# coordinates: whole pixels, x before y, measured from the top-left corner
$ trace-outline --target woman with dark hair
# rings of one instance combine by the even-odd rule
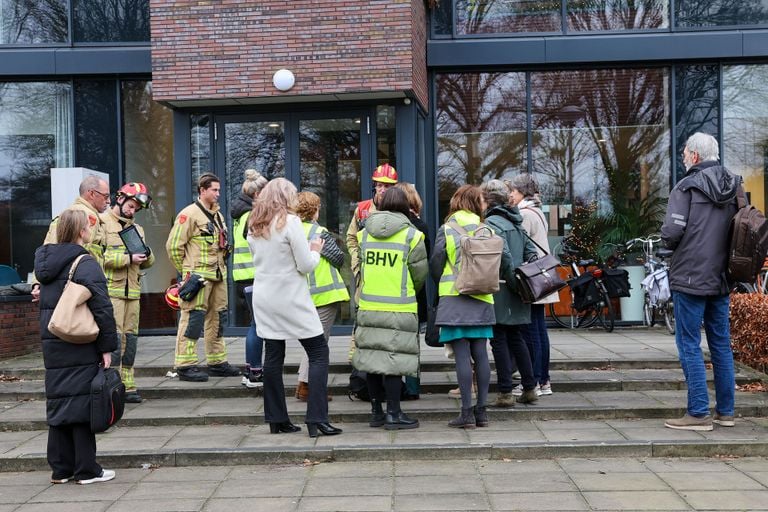
[[[384,426],[386,430],[410,429],[419,427],[418,420],[408,417],[400,408],[402,376],[417,376],[419,367],[419,329],[416,294],[426,281],[428,263],[422,234],[407,220],[410,209],[405,191],[391,187],[384,193],[377,210],[367,220],[364,229],[357,234],[360,250],[361,273],[360,298],[355,331],[356,348],[351,363],[357,370],[367,372],[367,382],[371,400],[372,413],[369,424],[372,428]],[[385,398],[387,406],[385,415],[382,404]]]
[[[522,302],[517,290],[514,269],[536,256],[535,246],[525,236],[522,224],[522,217],[517,209],[509,204],[509,188],[501,180],[490,180],[481,186],[488,207],[485,214],[487,224],[501,237],[505,240],[505,253],[500,270],[500,276],[505,282],[494,295],[494,305],[496,317],[491,345],[496,367],[498,383],[498,394],[494,407],[510,407],[514,406],[512,374],[515,361],[521,375],[521,392],[517,402],[530,403],[537,401],[535,390],[536,385],[531,356],[520,330],[530,322],[530,306]]]
[[[458,259],[461,234],[452,225],[457,224],[470,235],[480,226],[486,205],[482,193],[478,187],[470,185],[462,185],[450,200],[449,212],[444,224],[438,231],[430,264],[431,275],[438,284],[439,302],[435,324],[440,327],[440,342],[450,344],[454,352],[457,378],[461,396],[461,414],[449,422],[450,427],[465,428],[488,427],[487,398],[490,376],[490,369],[487,352],[488,338],[492,337],[495,318],[492,294],[462,295],[455,289],[456,269],[460,263]],[[472,364],[474,360],[477,385],[477,404],[472,407]]]
[[[106,278],[97,261],[92,258],[83,246],[90,238],[88,215],[82,210],[66,210],[60,215],[56,231],[58,243],[40,246],[35,253],[35,274],[40,284],[40,325],[45,373],[46,412],[49,429],[47,452],[48,462],[52,469],[51,483],[62,484],[74,479],[80,485],[107,481],[115,478],[115,471],[104,469],[96,462],[96,439],[90,428],[91,404],[90,393],[92,380],[96,375],[100,364],[109,369],[112,354],[119,346],[112,305],[108,295]],[[99,328],[99,334],[94,342],[83,344],[74,344],[63,341],[48,330],[48,324],[61,297],[72,265],[77,265],[71,280],[88,288],[92,295],[87,304]]]

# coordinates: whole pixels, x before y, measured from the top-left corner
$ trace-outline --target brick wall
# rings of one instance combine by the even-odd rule
[[[181,105],[186,101],[225,100],[255,98],[290,101],[293,97],[353,93],[378,93],[405,92],[414,96],[426,109],[427,103],[426,55],[426,17],[424,0],[223,0],[215,1],[187,0],[151,0],[153,95],[155,100]],[[293,70],[297,84],[288,92],[277,91],[272,84],[272,74],[281,67]]]
[[[0,303],[0,359],[8,359],[41,350],[41,343],[39,327],[39,312],[38,303],[31,303],[31,296],[20,296],[18,297],[3,297]]]

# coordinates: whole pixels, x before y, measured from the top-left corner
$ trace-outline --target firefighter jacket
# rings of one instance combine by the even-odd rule
[[[90,241],[84,244],[85,249],[90,253],[103,269],[104,267],[104,255],[106,243],[106,230],[100,213],[89,203],[81,197],[78,197],[72,205],[67,209],[85,211],[88,216],[88,223],[90,235]],[[58,242],[56,232],[59,218],[55,217],[51,223],[43,244],[55,244]]]
[[[106,249],[104,257],[104,269],[107,280],[108,293],[110,297],[126,299],[139,299],[141,290],[140,279],[143,274],[141,270],[151,267],[156,259],[151,251],[147,259],[140,264],[131,264],[131,257],[118,233],[129,226],[134,225],[140,235],[144,240],[144,231],[142,227],[135,223],[133,219],[124,218],[115,214],[111,208],[101,216],[106,229]]]
[[[166,249],[169,259],[176,269],[183,277],[190,273],[194,273],[206,279],[213,281],[219,281],[225,279],[227,273],[226,260],[228,250],[226,225],[217,203],[211,210],[206,209],[200,202],[196,201],[182,210],[177,216],[166,243]]]
[[[331,264],[331,260],[326,255],[328,251],[332,251],[336,256],[335,263],[343,264],[343,254],[336,244],[332,237],[325,237],[326,243],[321,254],[321,259],[315,270],[307,275],[310,292],[314,305],[319,307],[338,302],[350,301],[350,297],[345,284],[337,268]],[[308,241],[327,232],[325,228],[316,223],[302,222],[303,228]],[[340,261],[337,256],[341,256]]]

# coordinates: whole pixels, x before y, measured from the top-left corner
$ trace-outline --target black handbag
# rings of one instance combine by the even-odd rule
[[[100,365],[98,371],[91,383],[91,417],[90,426],[93,433],[104,432],[123,417],[125,403],[124,398],[126,389],[121,379],[118,371],[114,368],[103,369]]]
[[[523,264],[514,270],[520,296],[524,303],[534,303],[563,288],[568,285],[564,279],[558,274],[557,270],[561,263],[554,255],[550,254],[542,247],[533,240],[530,236],[523,232],[523,233],[533,244],[544,252],[544,256],[532,262]]]
[[[440,333],[440,328],[435,323],[437,314],[438,302],[439,298],[436,297],[435,304],[427,307],[427,324],[425,334],[425,345],[432,347],[441,347],[444,345],[439,341]]]

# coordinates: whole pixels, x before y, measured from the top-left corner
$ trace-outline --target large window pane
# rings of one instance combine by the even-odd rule
[[[117,101],[118,96],[115,80],[97,80],[91,81],[79,80],[75,82],[74,95],[76,131],[76,160],[78,166],[100,171],[109,174],[111,187],[113,191],[119,187],[118,142],[118,133],[117,118],[118,114]]]
[[[544,203],[553,205],[550,219],[552,229],[563,235],[571,228],[571,217],[575,206],[592,204],[595,212],[593,220],[603,226],[603,241],[622,243],[631,238],[652,233],[659,228],[670,184],[668,108],[668,71],[663,69],[610,69],[531,73],[533,158],[531,168],[540,181]]]
[[[675,107],[677,126],[677,154],[673,155],[677,180],[681,179],[685,173],[685,168],[682,161],[682,150],[688,137],[696,132],[704,132],[719,138],[719,104],[720,90],[718,65],[677,65],[675,73],[675,85],[676,103]]]
[[[439,0],[437,3],[437,8],[432,9],[432,32],[437,36],[451,35],[452,31],[453,17],[453,0]]]
[[[64,43],[68,41],[68,17],[66,0],[0,0],[0,44],[31,44]]]
[[[142,280],[141,311],[140,324],[142,328],[174,327],[177,315],[164,304],[164,291],[176,277],[176,272],[165,254],[165,243],[175,216],[175,204],[172,111],[152,100],[151,81],[127,81],[122,83],[122,102],[124,127],[125,181],[143,182],[148,188],[153,200],[151,208],[138,214],[137,221],[144,227],[147,243],[155,253],[156,261]]]
[[[575,31],[637,30],[667,28],[669,24],[669,0],[566,0],[568,12],[568,31]]]
[[[377,134],[377,165],[388,163],[397,168],[396,155],[396,131],[395,114],[396,110],[394,106],[378,106],[376,119],[377,127],[376,136]]]
[[[766,189],[766,178],[768,174],[768,93],[765,86],[768,75],[768,65],[745,65],[743,66],[723,66],[723,146],[722,151],[723,161],[727,168],[743,177],[746,190],[749,194],[752,204],[765,211],[768,200]]]
[[[196,198],[197,185],[200,175],[208,172],[212,172],[211,159],[211,132],[210,128],[211,122],[209,115],[190,115],[190,124],[191,164],[192,168],[190,185],[193,192],[192,196]]]
[[[768,23],[768,3],[764,0],[676,0],[676,22],[679,27],[700,27],[749,25],[764,24]]]
[[[448,202],[457,188],[465,183],[479,184],[490,179],[507,177],[526,168],[527,141],[526,130],[526,86],[524,73],[456,73],[436,76],[437,96],[436,124],[438,195],[440,219],[447,213]]]
[[[533,32],[561,32],[561,0],[456,0],[456,9],[455,13],[457,34],[510,33]]]
[[[124,0],[116,1],[94,0],[72,0],[74,14],[73,23],[73,41],[78,42],[150,42],[150,25],[149,0]]]
[[[4,241],[0,246],[0,264],[14,266],[24,280],[32,270],[34,250],[42,243],[51,220],[50,168],[72,166],[71,151],[71,113],[70,109],[71,89],[68,84],[49,82],[8,83],[0,83],[0,238]]]

